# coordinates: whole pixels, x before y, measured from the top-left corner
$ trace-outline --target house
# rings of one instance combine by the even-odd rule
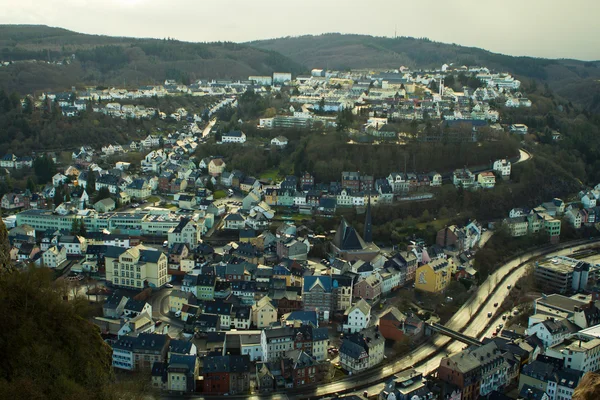
[[[246,334],[239,334],[240,346],[240,351],[241,355],[247,355],[250,359],[251,362],[262,360],[261,334],[248,333]]]
[[[167,266],[168,262],[167,257],[163,252],[141,245],[127,249],[113,246],[108,246],[105,254],[106,279],[109,284],[120,287],[141,290],[147,287],[161,287],[168,282]]]
[[[168,297],[168,305],[169,311],[174,313],[182,310],[183,305],[188,304],[192,304],[193,295],[191,291],[178,290],[172,290]]]
[[[368,327],[370,321],[371,315],[371,307],[364,299],[360,299],[356,304],[350,307],[345,311],[344,315],[343,332],[354,333],[358,332]]]
[[[405,315],[399,311],[396,307],[390,307],[379,319],[379,330],[385,339],[397,341],[401,341],[407,338],[411,341],[415,341],[424,336],[425,330],[425,323],[413,314]]]
[[[252,306],[252,310],[251,315],[252,323],[256,328],[261,329],[269,326],[273,323],[277,321],[277,308],[272,304],[272,300],[267,296],[263,296],[257,303]]]
[[[503,178],[505,178],[510,177],[511,171],[511,164],[509,160],[507,159],[501,159],[494,161],[492,170],[498,175]]]
[[[148,183],[143,179],[136,179],[128,185],[126,187],[124,191],[132,199],[141,200],[145,200],[151,196],[152,190]]]
[[[508,384],[509,373],[508,375],[509,366],[502,352],[493,340],[487,343],[479,346],[472,346],[462,351],[443,358],[440,362],[438,369],[438,375],[439,379],[450,384],[456,385],[462,392],[462,399],[467,400],[472,400],[487,396],[494,391],[501,390]]]
[[[480,186],[485,189],[490,189],[494,187],[496,182],[494,173],[493,172],[485,171],[487,172],[483,172],[478,175],[477,181]]]
[[[277,136],[271,140],[271,146],[282,148],[288,145],[288,140],[286,137],[282,136]]]
[[[196,382],[199,376],[199,364],[197,355],[186,355],[174,354],[169,357],[167,369],[167,389],[169,392],[182,394],[195,392],[196,388]]]
[[[231,230],[239,230],[244,229],[245,225],[245,221],[244,217],[240,214],[236,213],[231,213],[233,214],[228,214],[224,219],[224,229]]]
[[[58,240],[58,245],[66,248],[67,255],[82,255],[86,253],[87,245],[86,239],[84,237],[80,236],[66,235],[62,235]]]
[[[106,318],[112,318],[114,319],[119,318],[123,315],[123,311],[127,302],[128,302],[129,298],[123,295],[123,294],[120,290],[116,290],[103,304],[103,316]]]
[[[382,282],[381,278],[378,273],[374,273],[365,278],[359,279],[357,283],[353,286],[353,298],[359,298],[364,299],[368,301],[375,302],[380,298],[381,294],[382,286]]]
[[[280,259],[301,260],[306,260],[309,252],[309,247],[307,243],[299,240],[295,238],[290,237],[288,238],[283,238],[277,242],[277,255]]]
[[[442,292],[449,284],[451,280],[451,267],[449,261],[445,259],[438,259],[432,261],[417,268],[416,272],[415,287],[418,290],[435,293]]]
[[[12,210],[20,208],[29,208],[30,204],[30,199],[26,196],[19,194],[11,193],[7,193],[2,197],[0,205],[2,209],[8,210]]]
[[[94,209],[99,212],[103,212],[102,213],[111,211],[115,209],[116,205],[114,200],[110,198],[100,200],[94,204]]]
[[[279,327],[272,327],[269,329],[263,329],[261,333],[261,344],[263,352],[263,361],[271,362],[280,360],[281,358],[285,357],[286,353],[294,349],[294,344],[295,330],[293,327],[281,326]]]
[[[401,400],[424,399],[431,399],[436,398],[433,392],[431,392],[422,373],[412,368],[399,373],[391,377],[386,381],[383,389],[379,396],[379,399],[384,400]],[[457,398],[442,397],[445,399],[451,400]],[[460,394],[458,394],[458,399],[460,399]]]
[[[55,187],[57,187],[67,182],[68,178],[68,177],[60,173],[56,173],[52,178],[52,185]]]
[[[203,386],[203,393],[208,394],[218,394],[222,395],[227,394],[234,395],[247,393],[250,388],[250,380],[249,376],[250,366],[250,360],[248,355],[226,355],[224,356],[208,356],[203,358],[202,376]]]
[[[475,183],[475,175],[471,171],[466,168],[461,169],[454,170],[453,177],[453,183],[457,188],[461,187],[465,189],[469,189],[473,187]]]
[[[545,354],[548,356],[563,360],[564,367],[584,372],[594,372],[600,369],[600,339],[596,338],[590,339],[581,337],[573,337],[565,339],[560,343],[546,349]]]
[[[561,320],[550,317],[548,319],[534,324],[527,329],[527,333],[530,335],[536,335],[542,342],[545,348],[549,348],[563,342],[563,340],[579,330],[577,326],[565,319],[561,319]]]
[[[375,366],[382,362],[384,358],[384,352],[385,340],[381,334],[374,328],[369,328],[360,332],[345,336],[339,350],[340,362],[341,366],[347,371],[354,373],[359,373]]]
[[[223,133],[221,137],[221,143],[245,143],[246,141],[246,134],[240,131],[231,131],[227,133]]]
[[[55,268],[59,266],[67,260],[67,251],[65,247],[55,245],[51,247],[43,253],[42,258],[44,265],[50,268]]]
[[[216,177],[222,175],[224,172],[226,165],[225,161],[221,158],[214,158],[212,159],[211,159],[207,166],[208,172],[211,176]],[[231,183],[228,184],[230,185],[224,185],[230,187]]]
[[[141,333],[136,337],[128,336],[124,336],[118,339],[113,345],[112,366],[116,368],[132,371],[146,370],[150,370],[155,362],[163,362],[166,357],[169,339],[168,335]]]
[[[528,126],[524,124],[514,124],[510,126],[510,130],[512,133],[523,134],[527,134],[528,132]]]
[[[177,243],[184,243],[188,245],[192,249],[196,247],[201,240],[201,230],[199,226],[191,218],[187,217],[182,217],[179,222],[178,225],[170,229],[169,230],[167,235],[168,243],[171,245]]]

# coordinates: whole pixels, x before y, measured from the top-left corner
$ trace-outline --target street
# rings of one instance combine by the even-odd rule
[[[568,255],[575,251],[599,246],[597,241],[581,240],[540,249],[515,257],[492,273],[471,297],[446,324],[448,328],[462,332],[473,337],[478,337],[486,328],[490,321],[486,313],[491,312],[493,316],[498,312],[498,308],[494,307],[494,303],[500,303],[509,293],[508,285],[514,286],[519,279],[525,274],[530,261],[539,256],[545,256]],[[365,389],[371,394],[381,390],[383,380],[403,370],[413,367],[426,374],[435,370],[439,365],[440,360],[447,354],[462,350],[466,345],[441,335],[435,335],[429,342],[420,346],[401,359],[367,371],[358,375],[350,376],[335,382],[297,389],[292,393],[287,393],[287,399],[321,398],[336,393],[347,393],[357,389],[361,394]],[[244,395],[228,397],[243,399],[281,399],[283,395],[274,393],[258,396]],[[196,399],[202,399],[206,397],[200,395],[190,397]],[[166,399],[175,397],[162,396]]]

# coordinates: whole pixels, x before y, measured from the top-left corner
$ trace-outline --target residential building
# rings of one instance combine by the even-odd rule
[[[224,219],[224,229],[231,230],[239,230],[244,229],[245,225],[245,221],[244,217],[240,214],[236,213],[231,213],[233,214],[228,214]]]
[[[424,399],[430,399],[434,398],[434,394],[429,389],[424,378],[422,373],[412,368],[410,368],[391,377],[385,382],[385,385],[382,391],[379,395],[379,400],[401,400]]]
[[[483,189],[490,189],[494,187],[496,182],[496,177],[494,173],[493,172],[485,171],[487,172],[482,172],[478,175],[477,182]]]
[[[145,370],[150,370],[155,362],[162,362],[166,359],[167,349],[169,341],[168,335],[141,333],[136,337],[128,336],[124,336],[118,339],[113,345],[112,363],[113,367],[132,371]]]
[[[67,260],[67,252],[65,247],[55,245],[51,247],[46,251],[42,254],[42,258],[44,265],[50,268],[55,268],[59,266]]]
[[[196,388],[196,382],[199,376],[199,365],[197,355],[185,355],[173,354],[170,358],[167,368],[167,390],[170,392],[182,394],[195,392]]]
[[[284,326],[280,327],[272,327],[269,329],[263,329],[261,335],[261,343],[263,355],[263,361],[268,362],[277,361],[286,356],[286,353],[294,349],[294,343],[295,331],[293,327]]]
[[[191,249],[195,248],[201,240],[201,235],[202,231],[197,224],[197,223],[190,218],[184,217],[179,221],[178,225],[172,228],[168,232],[168,242],[170,246],[176,243],[183,243],[188,244]]]
[[[577,327],[569,321],[565,319],[558,320],[553,318],[549,318],[543,321],[532,325],[526,330],[529,335],[536,335],[542,342],[545,348],[551,347],[563,342],[563,340],[577,331]]]
[[[353,288],[353,298],[360,298],[372,302],[379,300],[382,292],[382,281],[381,276],[377,273],[373,273],[365,278],[360,278],[355,284]]]
[[[511,164],[509,160],[507,159],[500,159],[493,162],[493,171],[498,175],[503,178],[507,178],[510,177],[511,171]]]
[[[240,131],[231,131],[227,133],[223,133],[221,137],[221,143],[245,143],[246,141],[246,134]]]
[[[356,304],[350,307],[345,311],[344,316],[344,322],[342,328],[344,332],[355,333],[360,331],[368,327],[371,319],[371,307],[364,299],[360,299]]]
[[[277,136],[271,140],[271,146],[279,147],[282,148],[288,145],[288,140],[286,137],[282,136]]]
[[[586,262],[572,258],[563,256],[557,256],[534,264],[534,274],[539,285],[549,291],[561,294],[574,293],[586,290],[595,282],[599,274],[599,268]]]
[[[465,189],[471,189],[475,184],[475,175],[471,171],[466,168],[461,169],[454,170],[453,177],[453,184],[457,187],[461,187]]]
[[[345,336],[339,351],[340,361],[341,367],[354,374],[359,373],[375,366],[382,362],[384,358],[384,354],[385,340],[381,334],[374,328],[369,328],[360,332]]]
[[[128,249],[112,246],[107,246],[105,257],[106,280],[114,286],[122,287],[133,289],[141,290],[147,287],[161,287],[168,282],[167,266],[168,262],[167,257],[163,252],[140,245]]]
[[[248,392],[250,388],[250,380],[249,376],[250,366],[250,360],[248,355],[225,355],[223,356],[210,356],[204,357],[202,361],[203,393],[209,394],[220,395],[231,394],[229,395],[243,394]]]
[[[563,340],[562,342],[554,345],[546,349],[545,354],[551,357],[563,360],[564,367],[584,372],[595,372],[600,370],[600,338],[595,338],[591,339],[574,336]]]
[[[380,316],[379,321],[379,330],[383,337],[390,340],[401,341],[408,338],[412,342],[416,341],[424,336],[425,328],[425,323],[415,315],[411,313],[407,315],[403,314],[395,307],[391,307],[387,312]]]
[[[333,301],[332,278],[329,276],[305,276],[303,280],[302,299],[303,297],[304,310],[317,312],[321,320],[329,320],[330,313],[333,309]]]
[[[272,324],[277,321],[277,308],[272,304],[272,300],[267,296],[263,296],[256,304],[252,306],[252,322],[255,327],[259,329],[267,328]]]
[[[436,293],[442,292],[449,284],[451,280],[451,266],[448,260],[444,259],[438,259],[432,261],[417,268],[416,273],[415,288],[422,291]]]

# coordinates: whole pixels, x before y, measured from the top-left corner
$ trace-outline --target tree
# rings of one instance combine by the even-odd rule
[[[27,185],[26,183],[27,188],[31,193],[35,193],[36,191],[36,185],[31,176],[30,175],[27,179]]]
[[[68,302],[63,300],[59,286],[53,282],[52,273],[48,268],[31,268],[21,273],[3,274],[0,278],[0,317],[3,322],[3,328],[0,334],[0,351],[5,360],[0,364],[0,399],[59,399],[110,400],[118,397],[111,386],[113,375],[111,365],[111,349],[103,340],[97,327],[89,322],[87,300],[77,298]]]
[[[106,199],[111,197],[111,194],[108,188],[106,187],[102,187],[98,192],[96,195],[94,202],[97,202],[101,200]]]
[[[325,112],[325,98],[323,97],[321,97],[319,104],[319,111],[321,112]]]
[[[8,237],[8,232],[5,224],[1,218],[0,221],[0,275],[5,272],[12,270],[12,261],[10,258],[10,243]]]
[[[88,194],[88,196],[92,196],[96,189],[95,187],[96,185],[96,178],[95,173],[92,169],[88,170],[86,186],[86,191]]]
[[[37,178],[37,183],[44,184],[50,182],[52,178],[56,173],[56,167],[53,160],[45,155],[44,155],[35,159],[33,164],[34,172]]]
[[[73,235],[77,235],[80,229],[80,223],[79,218],[74,218],[72,224],[70,233]]]
[[[55,194],[53,200],[54,206],[57,207],[64,202],[64,190],[62,186],[59,186],[55,188]]]

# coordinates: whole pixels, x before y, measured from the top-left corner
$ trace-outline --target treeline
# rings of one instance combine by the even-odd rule
[[[156,129],[157,121],[123,120],[95,113],[89,110],[76,117],[64,117],[58,105],[50,101],[43,101],[41,107],[36,108],[30,99],[26,100],[23,107],[17,93],[9,94],[0,88],[0,155],[10,152],[19,155],[29,155],[33,152],[48,151],[71,151],[83,145],[99,147],[110,143],[126,144],[130,141],[141,139]]]

